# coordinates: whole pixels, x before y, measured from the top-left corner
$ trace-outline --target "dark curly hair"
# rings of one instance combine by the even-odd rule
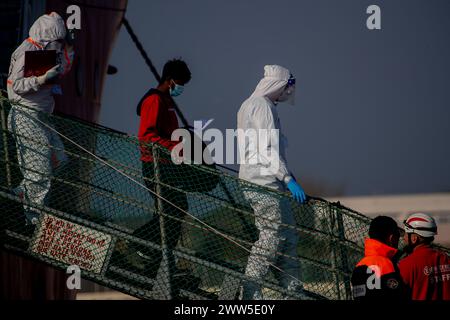
[[[165,82],[167,80],[172,79],[181,81],[184,83],[190,82],[191,78],[191,73],[187,65],[183,60],[179,59],[174,59],[170,60],[164,65],[160,84],[161,83]]]

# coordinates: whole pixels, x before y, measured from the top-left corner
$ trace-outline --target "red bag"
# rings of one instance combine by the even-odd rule
[[[46,73],[49,69],[53,68],[56,64],[56,50],[40,50],[36,51],[25,51],[24,77],[40,76]]]

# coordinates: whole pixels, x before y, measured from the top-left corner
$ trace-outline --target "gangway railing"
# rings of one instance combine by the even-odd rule
[[[307,204],[298,205],[289,195],[243,181],[214,167],[194,165],[169,165],[169,153],[158,145],[142,144],[136,138],[98,126],[66,117],[39,113],[15,102],[12,107],[29,124],[21,127],[20,121],[13,126],[9,121],[18,121],[8,117],[12,103],[0,95],[1,140],[0,167],[1,244],[3,248],[65,270],[69,265],[78,265],[83,278],[142,299],[238,299],[242,281],[251,280],[261,284],[266,299],[351,299],[350,280],[352,268],[362,256],[363,241],[367,233],[370,219],[337,203],[330,203],[320,198],[310,198]],[[292,230],[300,235],[296,256],[289,256],[277,251],[277,258],[284,257],[292,260],[301,270],[300,277],[304,290],[300,292],[288,290],[281,285],[279,279],[285,275],[275,260],[271,264],[271,273],[264,279],[251,279],[245,273],[249,255],[258,236],[254,213],[244,195],[251,191],[263,201],[278,201],[288,203],[295,216],[296,224],[278,223],[279,229]],[[36,181],[51,181],[45,201],[34,201],[27,194],[44,190]],[[45,168],[45,160],[64,151],[68,160],[53,169]],[[147,152],[153,159],[149,174],[143,175],[141,152]],[[37,225],[25,225],[25,213],[39,216]],[[30,192],[21,193],[17,191],[23,184]],[[63,144],[55,142],[56,135]]]

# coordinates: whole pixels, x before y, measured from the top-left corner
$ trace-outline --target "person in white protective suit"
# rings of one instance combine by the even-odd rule
[[[53,95],[62,93],[59,85],[55,84],[56,80],[69,72],[72,65],[74,54],[73,49],[66,41],[67,30],[63,19],[57,13],[53,12],[37,19],[30,29],[29,36],[12,54],[7,83],[7,93],[12,105],[8,118],[8,129],[12,133],[16,143],[19,165],[24,178],[20,185],[12,191],[21,198],[32,204],[43,205],[50,188],[50,183],[53,170],[66,160],[63,143],[55,132],[48,128],[45,124],[49,125],[46,115],[53,112],[55,102]],[[43,75],[39,76],[24,77],[25,51],[56,50],[57,54],[57,64]],[[25,205],[26,224],[36,224],[39,214],[30,206]]]
[[[266,65],[265,69],[264,78],[260,81],[252,95],[242,105],[237,116],[238,137],[240,161],[239,178],[280,191],[289,190],[296,201],[302,203],[306,201],[306,196],[303,190],[288,169],[285,155],[286,139],[281,132],[281,127],[277,112],[277,104],[282,101],[294,105],[295,79],[286,68],[276,65]],[[254,211],[256,226],[259,230],[259,238],[253,245],[245,271],[246,276],[254,280],[263,280],[269,270],[270,265],[274,264],[282,270],[280,277],[280,285],[289,291],[302,295],[304,289],[299,279],[300,273],[299,262],[285,256],[297,257],[298,236],[297,231],[279,224],[295,225],[295,220],[286,197],[278,196],[262,191],[255,191],[244,187],[243,192]],[[243,282],[241,296],[243,300],[262,299],[261,285],[254,281],[248,280]],[[280,256],[277,252],[284,254]]]

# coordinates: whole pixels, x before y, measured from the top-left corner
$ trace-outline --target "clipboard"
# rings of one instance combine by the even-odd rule
[[[25,54],[24,73],[24,77],[40,76],[46,73],[49,69],[53,68],[56,64],[56,50],[39,50],[37,51],[26,51]]]

